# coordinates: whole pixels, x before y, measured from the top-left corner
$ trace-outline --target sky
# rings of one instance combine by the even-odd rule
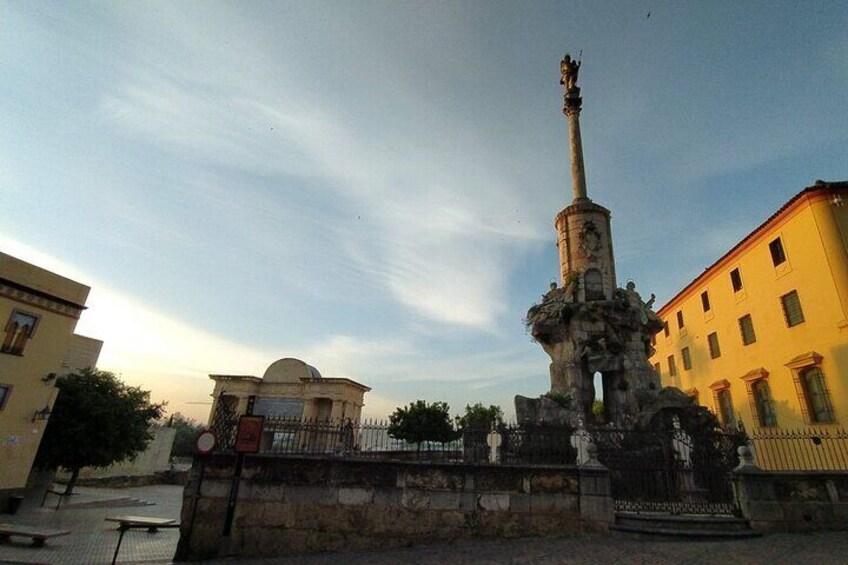
[[[338,2],[1,2],[0,8],[0,250],[92,287],[77,333],[105,341],[98,366],[150,391],[153,399],[202,422],[208,417],[213,374],[261,374],[276,359],[293,356],[315,366],[325,376],[346,376],[369,386],[363,416],[377,419],[416,399],[448,401],[454,414],[475,403],[498,404],[510,416],[515,394],[535,397],[549,389],[548,358],[523,328],[523,316],[558,275],[553,218],[571,199],[567,125],[562,114],[559,62],[566,51],[581,55],[582,132],[589,198],[611,209],[618,284],[633,279],[643,296],[655,293],[660,306],[787,200],[817,179],[848,180],[848,4],[836,2]]]

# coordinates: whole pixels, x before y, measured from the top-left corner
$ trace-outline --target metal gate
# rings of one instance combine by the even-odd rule
[[[732,490],[732,470],[738,463],[736,449],[740,441],[738,435],[716,432],[694,437],[681,430],[639,432],[609,429],[594,430],[592,434],[598,450],[598,460],[610,469],[612,494],[616,511],[659,512],[675,514],[738,514]]]

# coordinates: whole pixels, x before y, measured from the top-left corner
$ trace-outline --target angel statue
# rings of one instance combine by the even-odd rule
[[[576,89],[576,83],[581,63],[580,61],[571,59],[570,54],[567,53],[561,63],[561,71],[562,75],[561,84],[565,85],[567,91],[572,91]]]

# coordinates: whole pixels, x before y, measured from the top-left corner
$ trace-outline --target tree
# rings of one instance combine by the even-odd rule
[[[416,444],[420,453],[421,442],[430,441],[443,443],[458,439],[458,434],[451,423],[448,404],[444,402],[436,402],[429,404],[421,399],[404,408],[398,407],[390,417],[390,425],[387,433],[392,437]]]
[[[491,405],[487,407],[479,402],[472,406],[466,404],[465,415],[458,419],[459,426],[463,428],[469,427],[491,429],[492,425],[499,425],[503,423],[503,413],[500,407],[496,405]]]
[[[52,469],[63,467],[71,471],[71,477],[66,489],[66,493],[72,493],[80,469],[87,466],[104,467],[132,457],[144,450],[152,437],[148,427],[163,414],[165,404],[151,404],[150,393],[137,387],[130,387],[121,382],[113,373],[94,369],[85,369],[77,373],[61,376],[55,381],[59,394],[54,406],[37,455],[37,463],[42,467]]]
[[[168,420],[168,426],[175,429],[175,435],[171,453],[171,457],[191,457],[194,453],[195,441],[199,432],[204,429],[204,426],[193,419],[187,417],[178,412],[171,415]]]

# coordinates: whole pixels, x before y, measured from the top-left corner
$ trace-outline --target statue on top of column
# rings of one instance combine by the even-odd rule
[[[561,63],[561,74],[562,72],[561,84],[565,85],[567,93],[577,90],[576,82],[578,77],[579,70],[581,63],[580,61],[571,59],[570,54],[567,53]]]

